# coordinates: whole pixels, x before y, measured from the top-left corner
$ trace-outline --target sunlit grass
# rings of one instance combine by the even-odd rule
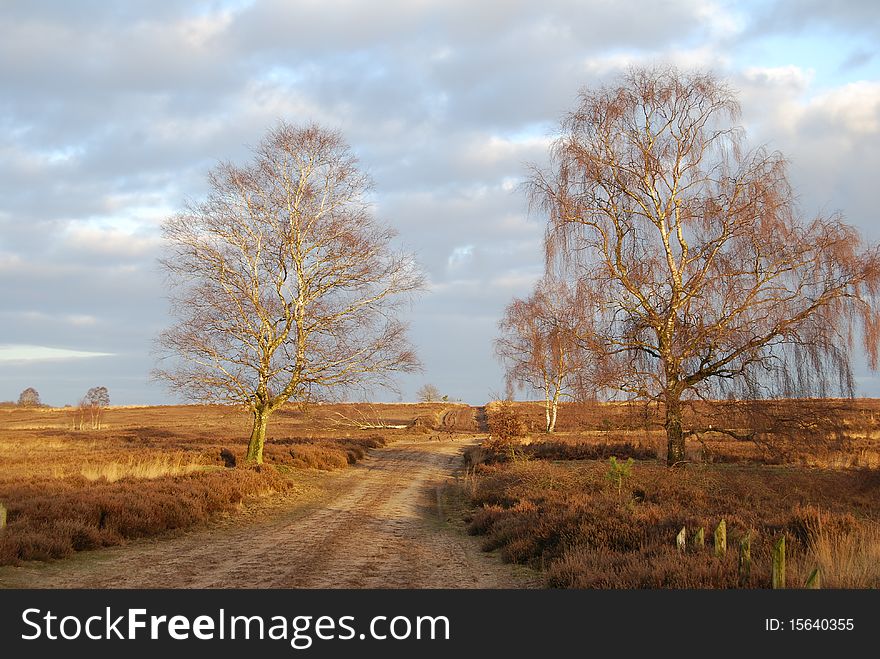
[[[820,523],[811,530],[808,549],[807,564],[812,564],[819,568],[822,588],[880,588],[880,523],[863,523],[852,529],[831,528]]]
[[[79,473],[88,480],[98,480],[103,479],[109,482],[114,482],[123,478],[144,479],[154,479],[169,476],[176,476],[188,474],[206,468],[191,456],[180,454],[161,456],[145,459],[136,459],[132,458],[123,462],[115,461],[99,464],[85,464]]]

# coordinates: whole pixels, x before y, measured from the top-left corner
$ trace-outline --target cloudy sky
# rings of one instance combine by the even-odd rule
[[[273,0],[196,2],[3,0],[0,17],[0,400],[15,399],[23,388],[34,385],[49,404],[73,403],[91,386],[106,385],[116,404],[171,402],[161,385],[149,381],[152,338],[169,322],[163,284],[155,264],[161,220],[205,191],[205,172],[220,159],[244,160],[251,146],[280,118],[296,123],[312,120],[342,130],[376,184],[376,212],[398,229],[403,243],[417,254],[431,285],[412,310],[412,333],[426,372],[400,381],[404,400],[426,381],[450,396],[478,404],[504,387],[491,347],[499,314],[513,295],[524,295],[541,272],[542,218],[530,215],[518,186],[528,162],[542,163],[556,124],[581,87],[608,80],[631,64],[661,62],[716,71],[739,90],[750,141],[782,150],[791,159],[791,173],[805,213],[841,211],[873,241],[880,240],[875,198],[880,166],[880,3],[848,1],[715,2],[704,0],[567,0],[474,2],[470,0]],[[861,394],[880,396],[880,381],[859,367]]]

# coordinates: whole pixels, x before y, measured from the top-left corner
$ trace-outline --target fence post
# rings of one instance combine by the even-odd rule
[[[7,523],[7,510],[5,506],[0,502],[0,530],[4,529]]]
[[[695,547],[703,548],[704,546],[705,535],[704,528],[700,527],[695,534],[693,543]]]
[[[714,539],[715,553],[716,557],[722,557],[726,552],[727,544],[726,523],[723,518],[719,523],[714,534]]]
[[[772,589],[778,589],[785,588],[786,577],[785,572],[785,537],[784,534],[774,543],[772,558]]]
[[[681,552],[685,551],[686,545],[686,527],[682,527],[681,531],[678,534],[676,538],[677,549]]]
[[[740,541],[739,553],[738,572],[739,582],[740,586],[747,585],[750,580],[751,568],[750,541],[750,533],[747,533]]]
[[[810,574],[806,581],[805,586],[806,589],[821,589],[821,575],[820,570],[817,566]]]

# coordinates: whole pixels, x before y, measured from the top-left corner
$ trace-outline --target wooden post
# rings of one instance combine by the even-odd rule
[[[704,527],[700,527],[695,534],[693,543],[695,547],[704,548],[704,538],[705,536]]]
[[[0,502],[0,530],[4,529],[7,523],[7,510],[5,506]]]
[[[772,589],[778,589],[785,588],[786,577],[785,572],[785,537],[784,534],[774,544],[772,556]]]
[[[817,566],[810,574],[806,581],[805,586],[806,589],[821,589],[821,575],[820,570]]]
[[[715,557],[722,557],[726,552],[727,545],[726,524],[725,520],[723,518],[719,523],[715,531],[714,535]]]
[[[750,533],[744,536],[740,541],[739,553],[738,572],[739,582],[740,586],[744,586],[748,584],[750,580],[751,566],[750,543]]]
[[[681,552],[685,551],[686,547],[686,527],[682,527],[681,531],[678,534],[676,538],[677,549]]]

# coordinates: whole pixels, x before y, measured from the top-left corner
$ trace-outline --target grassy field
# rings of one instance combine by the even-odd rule
[[[443,496],[470,533],[480,536],[485,549],[498,550],[505,560],[541,570],[547,586],[570,588],[725,588],[770,586],[771,547],[782,534],[787,540],[788,586],[801,587],[818,567],[823,587],[879,587],[880,576],[880,400],[787,402],[789,415],[805,421],[803,435],[742,442],[712,431],[688,443],[688,463],[671,470],[665,466],[665,439],[655,410],[616,404],[563,405],[554,436],[541,432],[544,412],[538,403],[515,403],[512,407],[526,435],[511,445],[490,441],[466,451],[466,474]],[[272,417],[263,468],[242,466],[249,429],[248,416],[222,406],[118,407],[107,410],[102,430],[77,430],[72,409],[0,407],[0,502],[8,511],[8,525],[0,534],[0,564],[65,557],[75,551],[112,545],[200,525],[219,515],[235,515],[270,502],[301,501],[330,477],[324,473],[354,465],[370,450],[404,438],[429,438],[446,431],[479,432],[484,410],[441,404],[341,404],[286,408]],[[720,403],[693,408],[689,413],[711,420],[745,414],[741,408]],[[751,573],[744,578],[738,564],[739,542],[751,539]],[[712,533],[723,518],[726,524],[728,552],[716,557]],[[633,458],[627,474],[613,479],[612,456],[622,464]],[[492,403],[485,410],[490,428],[498,418],[499,405]],[[674,540],[684,526],[688,547],[680,553]],[[703,547],[694,542],[698,530],[703,528]],[[239,466],[228,467],[230,454]]]
[[[469,533],[483,536],[484,549],[499,549],[506,560],[543,569],[548,586],[570,588],[701,588],[770,587],[771,546],[783,534],[787,544],[787,584],[792,587],[802,587],[814,569],[819,568],[822,587],[880,587],[880,472],[876,468],[880,441],[874,415],[878,401],[855,401],[839,420],[840,431],[823,444],[811,440],[796,448],[788,436],[778,452],[766,445],[713,437],[709,447],[697,442],[688,448],[693,462],[668,470],[661,431],[639,429],[620,406],[573,406],[560,412],[560,432],[553,438],[535,431],[515,445],[475,448],[468,453],[469,470],[460,487],[473,506],[468,514]],[[540,427],[542,409],[536,404],[516,404],[513,409],[533,428]],[[738,566],[739,543],[748,535],[751,549],[751,573],[744,578]],[[722,518],[727,528],[728,552],[716,557],[712,536]],[[616,479],[609,457],[634,460],[626,475]],[[681,553],[676,545],[676,535],[685,527],[688,547]],[[698,530],[703,528],[704,546],[694,542]]]
[[[76,430],[75,413],[70,409],[0,407],[0,503],[7,509],[8,525],[0,534],[0,565],[24,560],[61,558],[75,551],[124,543],[128,539],[154,535],[199,524],[220,513],[233,513],[249,503],[270,496],[300,496],[296,487],[306,470],[332,470],[345,468],[363,458],[368,450],[407,435],[424,436],[442,427],[444,412],[455,408],[450,405],[356,405],[336,404],[279,410],[271,420],[262,469],[242,466],[249,432],[249,418],[237,410],[220,406],[121,407],[107,409],[102,430]],[[220,452],[235,456],[238,467],[229,469]]]

